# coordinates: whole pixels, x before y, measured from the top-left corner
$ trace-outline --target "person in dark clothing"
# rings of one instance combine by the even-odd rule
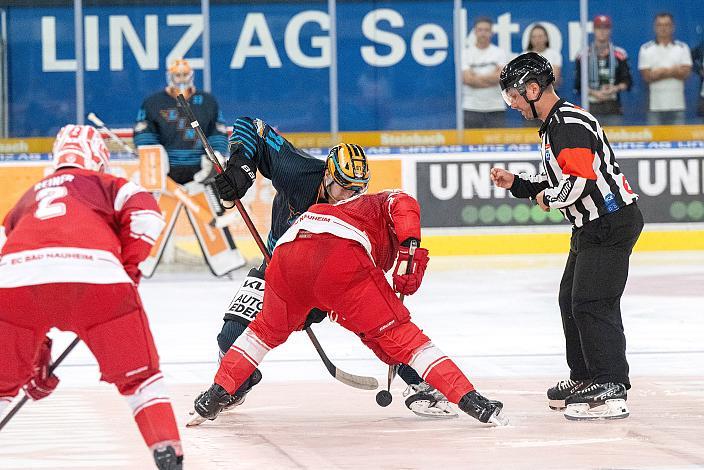
[[[515,175],[501,168],[491,168],[491,178],[495,185],[509,190],[514,197],[533,198],[543,210],[559,209],[573,227],[569,253],[559,292],[559,301],[566,344],[567,362],[570,368],[570,377],[548,390],[548,399],[552,409],[566,408],[565,415],[568,419],[623,418],[629,415],[626,405],[627,391],[630,387],[625,338],[620,309],[620,300],[627,282],[630,255],[643,227],[643,219],[636,203],[638,196],[632,190],[620,169],[604,131],[592,114],[558,97],[553,87],[554,76],[549,61],[536,53],[526,53],[517,57],[505,66],[501,74],[501,89],[507,104],[528,119],[540,119],[541,153],[544,173],[535,176]]]
[[[621,125],[623,121],[623,112],[620,97],[621,92],[631,90],[632,80],[627,52],[622,48],[614,45],[611,41],[612,23],[610,18],[605,15],[598,15],[593,19],[594,31],[594,41],[589,47],[587,52],[588,56],[589,112],[600,120],[601,125]],[[575,61],[575,91],[578,95],[581,91],[581,61],[579,55]]]
[[[169,66],[167,73],[167,87],[145,99],[138,113],[134,129],[134,141],[137,146],[160,144],[165,148],[169,158],[169,175],[176,183],[186,184],[194,180],[199,183],[204,182],[214,175],[211,162],[204,156],[205,152],[194,130],[178,110],[176,98],[181,92],[189,104],[213,148],[219,156],[225,155],[227,151],[227,128],[215,97],[207,92],[196,90],[194,83],[194,72],[186,59],[178,59]]]
[[[700,87],[698,95],[697,116],[704,118],[704,40],[699,45],[692,49],[692,53],[693,71],[700,77]]]

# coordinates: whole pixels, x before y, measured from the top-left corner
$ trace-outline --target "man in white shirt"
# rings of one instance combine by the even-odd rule
[[[475,44],[469,44],[463,49],[462,64],[463,94],[462,103],[464,111],[464,128],[492,128],[505,127],[506,110],[499,83],[499,75],[506,62],[506,55],[503,50],[491,43],[492,35],[492,19],[485,17],[478,17],[474,24]]]
[[[639,52],[638,67],[644,80],[648,83],[650,92],[649,101],[648,125],[661,125],[684,124],[685,120],[685,111],[684,82],[691,72],[692,62],[690,50],[687,44],[673,39],[674,25],[674,18],[670,13],[664,12],[656,15],[654,25],[656,39],[642,45]]]

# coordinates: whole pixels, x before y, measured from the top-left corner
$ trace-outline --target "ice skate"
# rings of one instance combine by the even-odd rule
[[[488,423],[497,426],[504,426],[508,425],[509,421],[502,413],[503,404],[501,402],[487,399],[474,390],[464,395],[460,400],[458,407],[463,411],[483,423]]]
[[[162,448],[156,448],[153,453],[156,466],[159,470],[182,470],[183,466],[182,463],[183,459],[182,455],[177,455],[173,446],[169,445]]]
[[[255,369],[248,379],[229,397],[228,402],[223,408],[222,412],[229,412],[244,403],[246,396],[251,390],[256,385],[262,380],[262,373],[257,369]]]
[[[406,406],[414,413],[419,416],[424,418],[445,419],[458,417],[458,413],[453,409],[445,396],[426,382],[422,382],[419,384],[410,384],[402,394],[407,397],[405,401]]]
[[[549,402],[549,407],[554,410],[563,410],[566,406],[565,401],[567,398],[584,389],[590,385],[592,381],[582,380],[562,380],[548,390],[547,395]]]
[[[620,419],[625,418],[629,416],[629,411],[626,404],[627,394],[625,385],[618,383],[605,383],[603,384],[593,384],[576,394],[566,399],[566,408],[564,414],[568,420]]]
[[[209,389],[198,396],[194,402],[194,408],[189,414],[191,417],[187,424],[187,427],[196,426],[203,423],[206,420],[214,420],[222,410],[230,399],[230,395],[224,388],[217,384],[213,384]]]

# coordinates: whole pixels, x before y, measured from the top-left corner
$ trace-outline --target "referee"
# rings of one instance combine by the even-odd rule
[[[560,98],[553,88],[554,76],[550,63],[538,53],[528,52],[510,61],[501,72],[500,83],[505,101],[527,119],[540,119],[541,154],[544,171],[541,175],[515,175],[501,168],[491,169],[491,178],[495,185],[509,190],[514,197],[534,199],[543,210],[558,209],[573,226],[569,254],[560,286],[559,301],[566,344],[566,356],[571,376],[547,391],[551,409],[563,409],[566,405],[587,403],[590,409],[618,400],[623,405],[619,412],[610,410],[611,415],[593,415],[586,418],[600,417],[619,418],[628,416],[625,400],[630,386],[626,356],[626,342],[621,318],[620,301],[627,281],[630,255],[643,227],[642,215],[636,203],[638,195],[632,191],[615,158],[613,151],[599,122],[588,112]]]

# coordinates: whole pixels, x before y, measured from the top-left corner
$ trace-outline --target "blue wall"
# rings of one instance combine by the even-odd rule
[[[455,124],[455,100],[452,1],[341,2],[338,6],[339,117],[341,130],[410,129],[452,128]],[[329,98],[326,2],[265,3],[261,4],[211,5],[211,34],[212,88],[228,121],[241,114],[260,116],[285,131],[329,131]],[[177,44],[187,45],[186,58],[202,58],[200,35],[189,41],[189,26],[200,10],[192,6],[148,6],[85,8],[87,68],[85,79],[86,112],[93,111],[114,127],[130,127],[142,100],[165,85],[165,58]],[[13,136],[51,135],[65,122],[75,121],[75,75],[69,60],[74,59],[72,8],[9,8],[8,13],[10,132]],[[495,42],[513,53],[521,52],[523,32],[534,21],[554,23],[562,40],[564,86],[560,90],[564,97],[578,101],[572,92],[574,64],[569,57],[569,41],[578,37],[568,24],[578,22],[578,0],[464,1],[469,26],[477,16],[486,15],[497,20]],[[639,15],[632,18],[619,1],[591,0],[589,14],[608,14],[614,19],[614,42],[628,50],[635,83],[633,90],[623,96],[630,124],[642,123],[647,101],[646,88],[637,71],[638,46],[652,38],[652,16],[662,9],[662,1],[645,0],[638,3]],[[700,0],[683,0],[667,7],[675,16],[677,38],[693,46],[703,39],[704,15]],[[686,84],[692,123],[699,79],[693,75]],[[136,54],[121,31],[135,30]],[[509,113],[511,125],[522,125],[517,112]],[[196,71],[196,83],[202,84],[202,72]],[[121,66],[118,60],[119,43],[123,50]],[[55,26],[55,40],[50,36],[52,22]]]

